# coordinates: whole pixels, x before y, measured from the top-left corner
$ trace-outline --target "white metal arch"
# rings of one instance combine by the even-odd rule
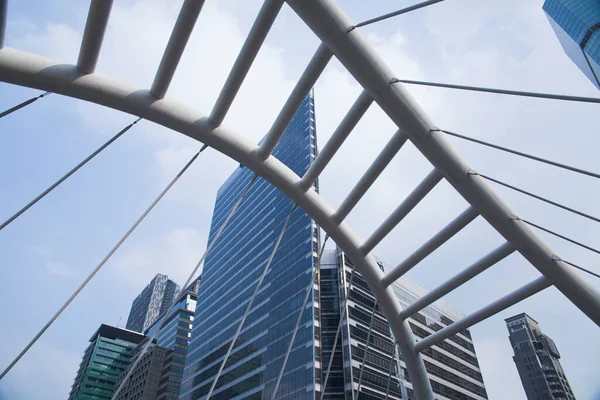
[[[394,77],[344,15],[331,0],[287,0],[290,6],[323,42],[260,147],[234,132],[219,126],[284,0],[266,0],[210,117],[164,97],[202,6],[203,0],[185,0],[151,90],[136,88],[127,83],[94,73],[112,0],[92,0],[78,64],[71,65],[11,48],[2,48],[6,2],[0,0],[0,81],[53,92],[102,105],[138,116],[184,134],[206,144],[251,169],[277,187],[310,215],[354,261],[377,298],[399,344],[418,399],[433,400],[433,393],[419,351],[553,284],[591,319],[600,326],[600,296],[595,290],[565,265],[552,249],[547,246],[526,226],[514,217],[513,213],[478,176],[469,174],[470,169],[440,136],[433,124],[400,84],[392,84]],[[483,216],[508,242],[478,262],[466,273],[434,291],[440,297],[516,249],[542,273],[542,277],[416,344],[390,284],[478,215]],[[285,127],[287,118],[295,113],[295,103],[304,97],[333,54],[365,89],[344,122],[351,128],[336,132],[305,176],[299,177],[270,154]],[[310,187],[371,101],[375,101],[400,129],[390,144],[354,188],[341,211],[336,212]],[[469,209],[404,262],[385,276],[369,252],[412,208],[443,177],[472,205]],[[374,234],[363,243],[343,220],[385,167],[407,137],[436,168]]]

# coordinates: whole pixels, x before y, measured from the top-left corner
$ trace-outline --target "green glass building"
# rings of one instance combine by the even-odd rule
[[[113,394],[118,377],[129,365],[131,361],[131,353],[146,336],[129,330],[102,324],[90,339],[90,344],[85,351],[76,377],[69,396],[68,400],[87,400],[91,399],[98,400],[110,399]]]

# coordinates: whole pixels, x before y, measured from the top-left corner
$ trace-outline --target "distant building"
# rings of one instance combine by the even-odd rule
[[[346,317],[342,328],[343,346],[338,344],[326,390],[326,398],[412,400],[416,399],[405,364],[394,342],[388,322],[377,305],[376,309],[365,364],[361,375],[360,369],[363,362],[372,312],[376,299],[359,272],[355,269],[352,287],[348,286],[353,266],[352,262],[340,249],[324,251],[320,272],[321,309],[324,370],[328,364],[343,304],[346,300]],[[427,373],[436,399],[484,400],[488,398],[470,332],[465,330],[421,352]],[[451,324],[464,316],[443,302],[438,301],[409,317],[407,321],[416,339],[422,339]],[[392,284],[392,288],[402,306],[406,307],[428,292],[407,278],[402,277]],[[386,271],[389,267],[378,259],[379,267]],[[360,384],[360,394],[356,393]]]
[[[152,280],[133,301],[127,322],[126,328],[138,332],[143,332],[155,322],[159,315],[164,314],[172,304],[175,296],[179,288],[175,282],[169,279],[167,275],[157,274]]]
[[[600,88],[600,1],[596,0],[545,0],[543,8],[565,52],[599,90]]]
[[[145,332],[147,336],[152,336],[156,329],[160,328],[159,332],[156,336],[156,345],[166,350],[164,361],[161,370],[162,371],[156,395],[153,399],[159,400],[168,399],[178,399],[179,395],[192,327],[200,283],[201,278],[198,278],[187,288],[180,293],[173,309],[162,323],[162,327],[159,326],[162,316]]]
[[[165,357],[167,353],[167,349],[157,346],[153,346],[146,352],[134,371],[125,383],[115,400],[155,400],[162,371]],[[132,353],[132,360],[136,358],[149,339],[147,338],[140,343]],[[131,367],[131,366],[122,372],[115,386],[115,390],[121,384]]]
[[[85,351],[68,400],[99,399],[110,399],[115,389],[115,384],[120,374],[130,365],[132,352],[136,347],[144,339],[144,335],[124,329],[102,324],[90,339],[90,344]]]
[[[559,399],[574,400],[575,398],[559,360],[560,354],[555,344],[551,338],[542,333],[537,321],[523,313],[505,320],[509,333],[509,337],[514,353],[514,360],[527,396],[528,400],[550,400]]]

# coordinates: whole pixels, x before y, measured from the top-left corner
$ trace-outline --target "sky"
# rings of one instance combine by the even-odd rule
[[[201,145],[190,138],[143,120],[46,198],[0,232],[0,265],[4,271],[0,291],[0,369],[5,367],[59,307]],[[124,325],[132,301],[156,273],[165,273],[182,285],[204,250],[217,189],[236,166],[235,162],[209,148],[201,156],[64,313],[0,384],[0,399],[66,399],[87,341],[101,323]],[[598,92],[563,52],[541,8],[542,0],[451,0],[359,30],[399,78],[598,97]],[[439,127],[598,172],[598,105],[533,99],[406,86]],[[80,101],[53,94],[0,121],[0,220],[6,219],[136,117]],[[600,399],[598,327],[553,287],[471,328],[489,399],[526,399],[512,357],[504,318],[527,311],[560,348],[562,365],[578,399]],[[266,133],[319,43],[314,35],[285,4],[223,124],[256,142]],[[258,0],[207,0],[167,95],[208,115],[260,7]],[[165,0],[115,0],[96,72],[149,88],[182,2]],[[598,216],[599,181],[451,138],[447,139],[474,170]],[[71,63],[76,62],[89,2],[49,0],[9,2],[6,45]],[[377,105],[372,106],[320,178],[321,195],[333,208],[338,206],[396,130]],[[430,163],[408,142],[346,220],[358,236],[365,239],[430,171]],[[397,264],[466,208],[468,204],[444,181],[373,251],[389,264]],[[408,273],[408,277],[430,290],[504,242],[483,219],[479,218]],[[539,276],[537,270],[515,253],[443,299],[466,315]],[[318,140],[322,147],[361,91],[359,84],[333,59],[314,87]],[[600,246],[600,227],[592,222],[501,187],[492,187],[520,216],[592,246]],[[412,4],[407,1],[376,1],[341,0],[340,5],[354,23]],[[599,272],[597,255],[540,232],[540,236],[563,258]],[[0,111],[41,92],[0,83]],[[582,274],[598,290],[599,280]]]

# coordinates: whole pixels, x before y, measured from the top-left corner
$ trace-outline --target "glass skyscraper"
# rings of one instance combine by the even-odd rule
[[[560,363],[560,354],[553,340],[542,332],[537,322],[527,314],[522,313],[505,320],[509,333],[509,337],[514,353],[513,359],[517,367],[524,389],[529,400],[551,400],[558,399],[575,400],[575,397]]]
[[[543,8],[565,52],[593,83],[600,90],[600,1],[596,0],[545,0]]]
[[[157,274],[152,280],[134,300],[127,321],[126,328],[132,330],[139,332],[144,332],[161,315],[166,312],[173,302],[175,296],[179,288],[175,282],[169,279],[167,275]]]
[[[350,278],[354,263],[340,250],[325,251],[321,264],[320,279],[323,347],[331,349],[344,303],[346,302],[345,318],[342,331],[343,349],[339,342],[326,389],[326,399],[402,399],[414,400],[415,396],[406,366],[394,342],[387,320],[375,302],[375,297],[357,269],[354,273],[354,277]],[[421,352],[434,394],[436,399],[486,400],[487,394],[469,330],[465,330]],[[465,316],[439,300],[406,319],[417,340],[424,338]],[[408,306],[427,292],[421,287],[403,276],[391,285],[402,307]],[[368,333],[374,306],[375,310],[370,338]],[[378,259],[378,264],[385,272],[389,267]],[[367,339],[369,339],[369,346],[365,354]],[[362,373],[360,367],[366,359]],[[324,361],[324,371],[328,363]]]
[[[284,194],[260,177],[253,185],[226,228],[205,260],[190,344],[187,357],[180,399],[187,400],[205,398],[244,312],[293,204]],[[316,260],[319,243],[318,229],[310,217],[300,209],[294,212],[274,259],[217,385],[210,399],[269,399],[277,379]],[[281,399],[314,399],[318,392],[321,375],[320,326],[318,322],[318,290],[313,290],[312,299],[304,314],[277,396]],[[300,176],[306,172],[317,153],[315,129],[314,101],[311,93],[304,101],[273,152],[274,156]],[[240,165],[218,191],[209,237],[210,242],[244,189],[253,177],[253,172]]]
[[[69,396],[68,400],[80,400],[89,399],[106,400],[111,399],[119,376],[131,364],[132,353],[136,346],[144,340],[145,336],[133,331],[102,324],[90,339],[90,344],[85,351]]]

